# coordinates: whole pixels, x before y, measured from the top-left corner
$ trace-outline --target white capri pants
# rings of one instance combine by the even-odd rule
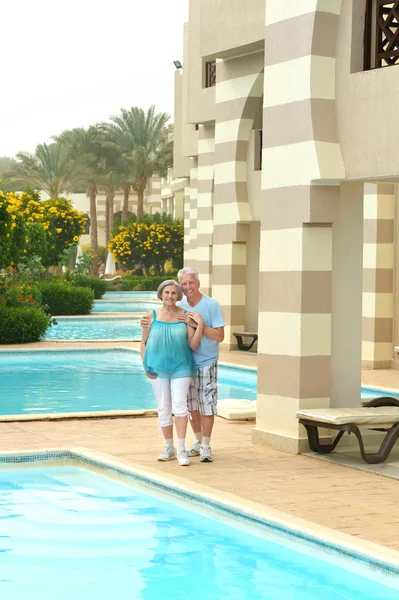
[[[150,381],[152,385],[158,408],[158,415],[160,427],[166,427],[173,424],[172,413],[177,417],[189,417],[187,398],[188,392],[192,378],[188,377],[172,379],[163,379],[159,377]]]

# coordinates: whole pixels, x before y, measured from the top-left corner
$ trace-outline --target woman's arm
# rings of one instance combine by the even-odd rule
[[[149,336],[150,330],[150,326],[153,319],[152,311],[149,311],[146,316],[148,317],[150,325],[147,327],[142,329],[142,334],[140,346],[140,352],[143,363],[144,361],[145,349],[147,341]],[[151,378],[155,378],[153,377],[152,377],[146,373],[147,377]]]
[[[190,347],[194,352],[197,349],[200,343],[203,334],[204,326],[204,322],[201,316],[197,313],[192,313],[193,316],[191,318],[196,322],[196,328],[188,326],[188,339]]]

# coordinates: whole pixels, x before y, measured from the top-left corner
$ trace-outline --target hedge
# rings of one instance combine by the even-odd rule
[[[36,342],[41,339],[51,324],[51,317],[43,312],[40,308],[30,307],[14,307],[0,306],[0,344],[14,344]]]
[[[132,276],[124,277],[120,280],[116,280],[110,284],[109,288],[110,290],[133,291],[156,291],[159,285],[165,280],[170,279],[177,280],[177,277],[169,274],[164,276],[142,277],[137,276],[137,277]]]
[[[90,288],[84,287],[76,287],[68,284],[50,283],[44,282],[40,284],[40,290],[42,294],[42,298],[43,304],[47,306],[51,315],[85,315],[90,313],[94,303],[94,293]]]
[[[74,277],[71,281],[72,285],[79,287],[87,287],[93,290],[95,299],[101,299],[104,294],[108,289],[108,285],[107,281],[98,278],[90,277],[84,275],[80,275]]]

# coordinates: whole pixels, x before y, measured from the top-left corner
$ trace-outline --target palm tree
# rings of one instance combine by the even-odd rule
[[[121,149],[130,166],[131,180],[138,197],[138,203],[137,214],[140,219],[144,214],[144,192],[147,186],[148,179],[155,175],[166,176],[168,167],[172,165],[172,145],[165,134],[165,126],[170,117],[165,113],[156,113],[154,104],[147,112],[138,107],[127,109],[122,109],[120,116],[111,116],[111,124],[105,124],[110,136]],[[127,192],[127,181],[124,188]]]
[[[81,172],[81,179],[85,181],[90,202],[90,221],[91,247],[93,254],[93,258],[91,268],[91,272],[94,277],[98,274],[98,234],[96,201],[99,183],[104,174],[103,166],[104,162],[104,151],[101,143],[102,139],[102,132],[100,128],[96,126],[91,126],[87,129],[81,128],[75,128],[71,130],[67,130],[55,138],[57,142],[64,144],[68,150],[68,154],[73,160],[79,164],[79,168]]]
[[[15,190],[19,187],[31,186],[35,189],[44,191],[53,199],[60,197],[61,193],[72,189],[72,184],[76,174],[76,166],[65,145],[61,143],[54,143],[48,144],[44,143],[37,146],[34,155],[26,152],[21,152],[16,155],[16,159],[9,170],[4,177],[6,184],[10,184]]]

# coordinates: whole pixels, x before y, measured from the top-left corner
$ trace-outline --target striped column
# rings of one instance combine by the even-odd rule
[[[197,260],[196,267],[199,271],[201,286],[201,290],[206,294],[211,295],[212,256],[213,234],[213,190],[215,151],[215,129],[214,125],[206,126],[200,125],[199,130],[198,155],[198,182],[197,205],[197,243],[196,256]]]
[[[198,177],[198,167],[197,169],[198,162],[197,158],[191,160],[193,164],[190,170],[190,243],[190,266],[195,267],[197,258],[196,254],[197,244],[197,207]]]
[[[188,266],[190,262],[191,251],[190,248],[190,187],[185,187],[184,190],[184,265]]]
[[[253,443],[265,443],[289,452],[297,452],[306,447],[305,432],[299,427],[295,414],[299,408],[326,407],[330,402],[332,269],[332,223],[337,217],[339,186],[323,185],[323,180],[339,180],[345,176],[335,126],[335,45],[341,0],[294,2],[290,0],[268,0],[266,11],[263,136],[264,142],[262,180],[258,374],[257,426],[253,431]],[[280,40],[296,40],[282,45]]]
[[[245,330],[246,276],[246,242],[249,226],[242,223],[252,220],[247,194],[247,162],[248,144],[255,118],[261,106],[263,91],[263,70],[264,66],[263,53],[258,53],[229,60],[217,60],[215,143],[215,157],[213,261],[212,280],[212,295],[221,304],[226,323],[224,348],[228,348],[236,344],[231,332]]]
[[[396,207],[395,188],[394,184],[364,184],[364,229],[363,262],[363,310],[362,333],[362,367],[372,369],[379,369],[390,368],[394,352],[393,330],[394,326],[394,268],[395,256],[394,233],[394,223]]]

